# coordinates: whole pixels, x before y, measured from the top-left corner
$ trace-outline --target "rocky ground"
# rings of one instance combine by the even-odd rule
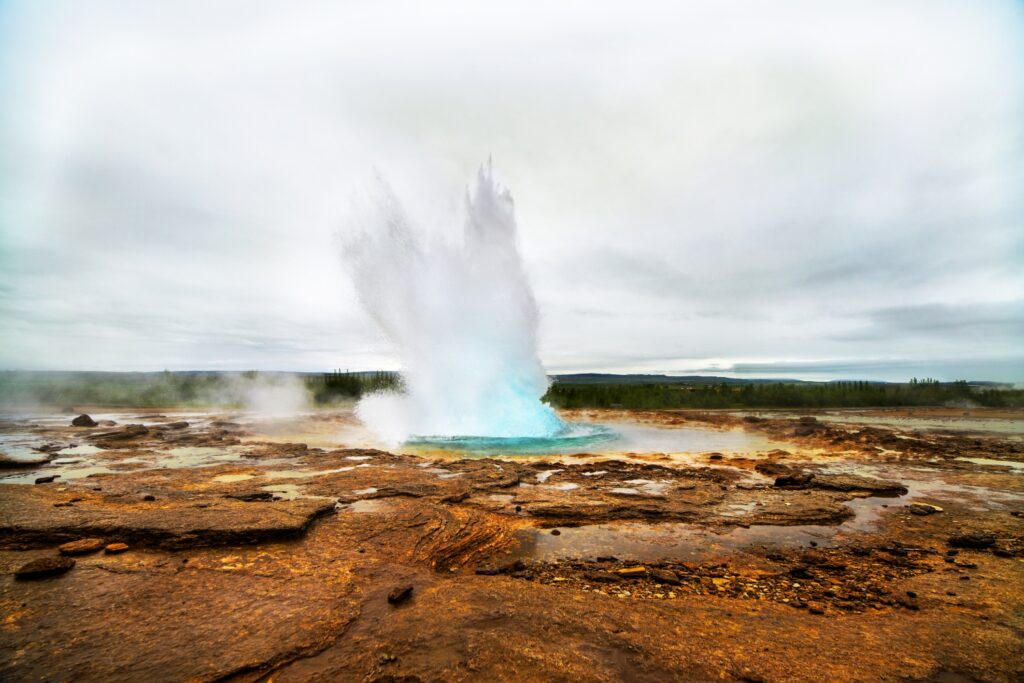
[[[427,458],[363,448],[328,449],[265,441],[249,426],[221,417],[142,414],[138,422],[12,420],[0,425],[4,443],[33,443],[34,455],[0,458],[8,477],[0,480],[0,680],[148,681],[447,681],[451,680],[1016,681],[1024,679],[1024,448],[1019,433],[973,429],[989,417],[1014,425],[1022,414],[958,411],[956,428],[928,429],[895,420],[928,414],[919,410],[858,414],[860,422],[843,422],[843,416],[672,412],[574,414],[566,417],[599,421],[627,420],[674,429],[741,429],[764,435],[786,447],[756,452],[592,454],[567,458]]]

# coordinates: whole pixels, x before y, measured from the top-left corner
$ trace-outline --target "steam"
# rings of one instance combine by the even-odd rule
[[[356,411],[366,425],[390,442],[400,442],[411,436],[545,437],[555,435],[565,427],[550,407],[541,402],[549,382],[537,353],[538,311],[516,245],[516,226],[512,194],[494,180],[489,161],[470,184],[463,205],[462,243],[453,244],[422,238],[385,181],[380,180],[370,203],[359,218],[358,235],[344,249],[362,303],[394,346],[401,361],[404,393],[371,394],[360,402]]]
[[[272,417],[284,417],[291,416],[310,410],[310,396],[301,378],[290,374],[276,374],[270,375],[256,374],[252,376],[243,375],[234,376],[229,384],[229,402],[243,405],[247,411],[263,416]]]

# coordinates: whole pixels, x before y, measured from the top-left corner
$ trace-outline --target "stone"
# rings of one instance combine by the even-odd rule
[[[15,571],[15,576],[20,579],[27,579],[48,577],[62,574],[72,569],[75,565],[75,560],[67,557],[59,556],[50,556],[31,561],[23,565]]]
[[[776,476],[789,474],[793,471],[791,467],[782,463],[768,462],[755,464],[755,471],[766,476]]]
[[[785,488],[807,488],[815,477],[813,474],[799,473],[787,474],[777,477],[774,483],[774,487]]]
[[[610,572],[598,570],[588,572],[584,575],[587,580],[597,583],[614,583],[620,581],[620,577]]]
[[[176,430],[188,428],[190,424],[186,421],[177,421],[164,425],[164,429],[168,429]]]
[[[628,567],[615,570],[615,573],[620,576],[630,578],[639,578],[647,575],[647,568],[642,566],[637,566],[633,567]]]
[[[939,506],[926,503],[914,502],[909,505],[909,510],[912,514],[920,516],[926,516],[938,513],[944,510]]]
[[[61,555],[71,556],[88,554],[99,550],[103,548],[105,544],[103,540],[99,538],[86,538],[61,544],[58,549]]]
[[[124,543],[116,542],[115,543],[111,543],[105,546],[104,550],[105,554],[119,554],[124,552],[128,550],[129,548],[128,544]]]
[[[819,474],[813,477],[812,487],[820,489],[836,490],[844,492],[859,491],[866,491],[876,495],[891,496],[905,495],[909,490],[900,482],[850,474]]]
[[[33,456],[25,458],[16,458],[0,452],[0,468],[4,469],[13,468],[24,468],[33,467],[46,464],[51,460],[52,456],[48,454],[41,456]]]
[[[949,537],[948,544],[954,548],[985,549],[991,547],[996,543],[996,538],[992,535],[980,532],[972,532],[959,534]]]
[[[393,605],[398,605],[408,600],[411,596],[414,589],[413,585],[406,585],[393,588],[388,594],[387,599],[388,602]]]
[[[680,585],[681,583],[676,573],[670,570],[655,568],[649,568],[648,571],[649,576],[654,580],[659,583],[670,585]]]
[[[156,499],[154,495],[150,494],[145,494],[142,498],[143,501],[155,501]]]
[[[42,484],[51,483],[61,475],[48,475],[50,476],[39,477],[34,480],[34,484]]]
[[[561,531],[558,529],[552,529],[550,533],[554,536],[557,536],[561,534]]]
[[[225,495],[226,498],[247,502],[268,502],[273,500],[274,496],[273,492],[263,491],[258,491],[254,492],[230,493]]]
[[[72,426],[79,427],[95,427],[99,424],[87,414],[81,414],[72,420]]]
[[[722,460],[724,456],[723,455],[722,453],[715,452],[708,455],[709,459],[717,461],[718,460]]]
[[[149,434],[149,430],[146,426],[139,424],[129,424],[119,430],[97,434],[93,434],[89,436],[90,440],[100,445],[109,442],[114,442],[130,440]]]

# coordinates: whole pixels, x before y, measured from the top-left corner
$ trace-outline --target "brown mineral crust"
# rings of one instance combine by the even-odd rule
[[[202,501],[180,496],[153,505],[138,501],[93,496],[71,507],[53,508],[52,495],[45,489],[15,485],[0,485],[0,548],[33,548],[73,541],[86,536],[115,537],[137,546],[173,548],[262,542],[301,535],[316,518],[334,510],[334,501],[310,500],[279,501],[267,505],[256,506],[239,501],[220,499]]]
[[[1012,439],[903,432],[766,414],[754,422],[727,413],[653,411],[636,415],[651,424],[757,430],[782,435],[796,445],[768,454],[726,454],[714,469],[681,464],[661,455],[576,464],[520,460],[433,460],[360,449],[324,450],[297,444],[248,443],[241,461],[201,468],[122,471],[42,486],[0,485],[0,654],[0,680],[318,680],[697,680],[764,681],[947,680],[1016,681],[1024,675],[1024,595],[1019,558],[1024,554],[1020,475],[958,462],[954,457],[986,453],[1010,459],[1019,447]],[[588,557],[541,562],[524,555],[523,538],[543,527],[562,526],[564,540],[573,525],[685,522],[718,532],[751,525],[837,527],[862,502],[873,504],[875,520],[857,531],[843,527],[816,549],[805,544],[706,550],[704,559],[639,561],[612,547]],[[912,482],[829,472],[827,457],[852,462],[908,462],[934,472],[934,482],[962,488],[929,491],[927,501],[941,506],[942,514],[911,514]],[[12,572],[31,561],[56,556],[58,543],[90,535],[132,543],[132,553],[81,555],[76,568],[56,580],[16,581]],[[146,449],[168,449],[175,431],[193,435],[197,443],[219,444],[235,439],[205,427],[166,428],[151,427],[102,455],[111,466]],[[780,464],[826,485],[782,490],[754,467],[763,462]],[[300,496],[292,500],[243,500],[278,482],[265,473],[283,468]],[[414,586],[414,597],[395,609],[386,599],[392,588]],[[907,498],[857,501],[910,488]],[[982,510],[988,488],[1001,493],[994,508]],[[66,428],[48,428],[47,438],[66,439]],[[812,433],[793,436],[801,424]]]

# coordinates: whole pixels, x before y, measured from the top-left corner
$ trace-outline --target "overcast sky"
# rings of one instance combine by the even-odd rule
[[[32,0],[0,3],[0,368],[145,370],[176,369],[365,369],[396,366],[387,344],[360,307],[337,251],[350,198],[375,167],[426,225],[447,216],[478,164],[492,154],[496,173],[516,196],[521,249],[541,310],[541,355],[550,372],[617,371],[907,380],[910,376],[1024,381],[1024,3],[977,0],[600,3],[193,2],[153,3]]]

